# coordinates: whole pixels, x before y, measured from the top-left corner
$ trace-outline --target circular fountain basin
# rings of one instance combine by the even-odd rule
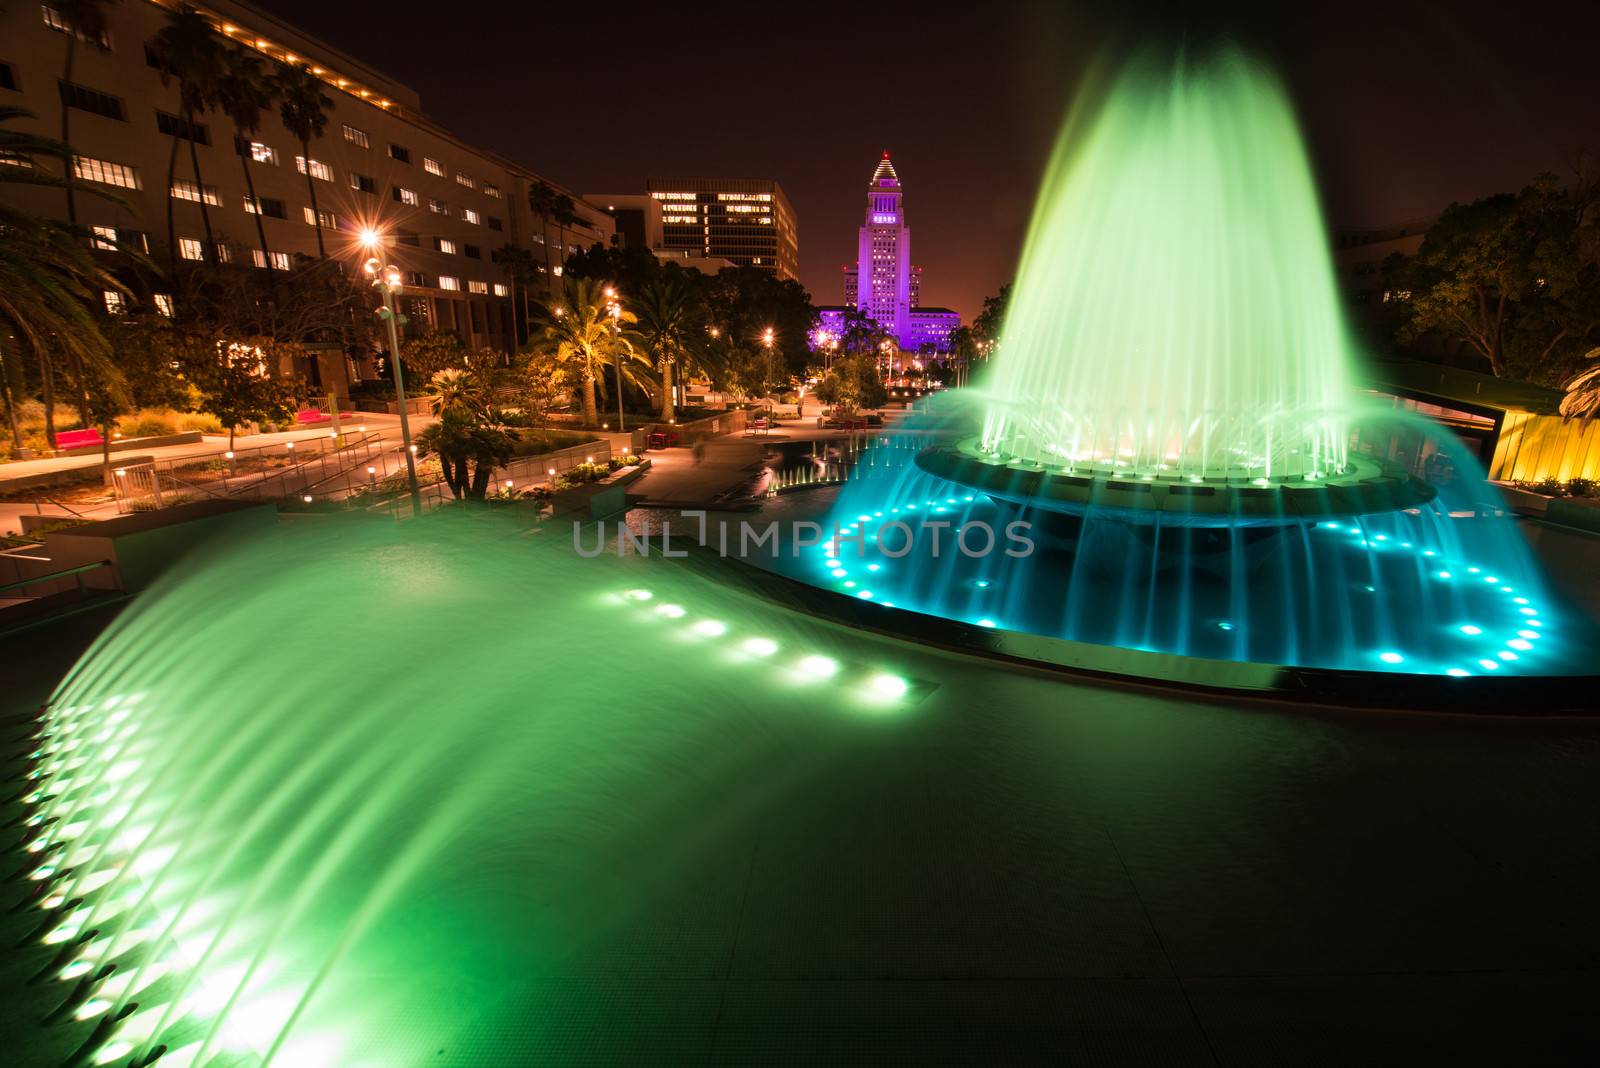
[[[933,446],[917,454],[915,462],[923,471],[1009,504],[1074,515],[1093,512],[1137,522],[1192,526],[1264,525],[1376,514],[1412,508],[1430,501],[1437,495],[1433,487],[1394,465],[1368,457],[1352,457],[1343,471],[1316,478],[1207,478],[1174,471],[1139,476],[1100,465],[1079,465],[1071,472],[1022,461],[1004,459],[981,451],[978,437],[968,437],[951,446]]]

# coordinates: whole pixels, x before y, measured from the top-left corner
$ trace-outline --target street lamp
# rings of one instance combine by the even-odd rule
[[[607,311],[611,319],[611,325],[615,342],[620,336],[621,329],[620,318],[622,311],[615,287],[608,286],[603,290],[607,300]],[[619,431],[626,432],[623,402],[620,352],[621,348],[620,342],[613,345],[613,353],[616,381],[619,427]]]
[[[764,383],[767,405],[769,413],[772,409],[770,395],[772,384],[772,352],[775,339],[775,330],[769,326],[763,332],[761,340],[764,347],[765,357],[764,363],[765,369],[765,379]]]
[[[409,425],[397,326],[404,324],[404,318],[398,315],[394,306],[393,294],[401,288],[401,274],[396,266],[384,264],[379,256],[373,255],[365,262],[364,271],[372,279],[371,283],[382,295],[383,307],[377,310],[378,316],[386,321],[390,343],[390,363],[393,375],[411,497],[414,515],[420,515],[422,508],[415,463],[415,448],[412,443]],[[365,230],[361,236],[369,249],[376,252],[382,249],[382,238],[375,230]]]

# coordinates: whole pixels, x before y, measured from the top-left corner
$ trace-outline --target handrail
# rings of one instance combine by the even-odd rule
[[[20,589],[30,586],[74,576],[103,567],[112,566],[109,559],[95,562],[0,586],[0,593],[15,589]],[[82,581],[81,576],[78,580],[78,586],[82,589]]]

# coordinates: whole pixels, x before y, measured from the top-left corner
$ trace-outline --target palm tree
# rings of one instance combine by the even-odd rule
[[[517,439],[504,430],[486,425],[468,413],[456,408],[445,408],[438,421],[417,436],[416,443],[421,454],[438,453],[445,481],[456,498],[483,499],[494,468],[506,464],[511,458]],[[472,467],[469,477],[469,461]]]
[[[540,238],[545,250],[546,288],[547,295],[554,293],[556,289],[555,276],[552,267],[547,232],[551,220],[557,212],[559,195],[554,188],[544,181],[536,181],[529,187],[528,198],[530,211],[541,221]]]
[[[236,148],[239,152],[249,202],[255,207],[255,222],[264,265],[268,267],[270,276],[271,258],[260,203],[255,192],[251,167],[253,156],[251,144],[260,127],[263,114],[272,106],[273,98],[260,61],[240,45],[223,51],[220,75],[215,88],[215,101],[219,110],[230,119],[234,127]]]
[[[82,229],[71,224],[37,217],[10,206],[0,196],[0,326],[7,326],[38,360],[46,416],[46,437],[55,446],[54,418],[56,359],[63,358],[76,384],[80,410],[87,424],[99,414],[103,424],[112,406],[122,398],[121,377],[92,308],[99,304],[103,290],[126,293],[126,288],[97,263],[83,240]],[[69,161],[72,153],[66,144],[5,128],[7,122],[33,116],[20,108],[0,108],[0,158],[8,162],[0,168],[0,185],[64,186],[66,181],[36,165],[41,157]]]
[[[328,111],[333,105],[332,99],[323,92],[322,83],[306,64],[282,65],[272,76],[270,90],[279,101],[280,117],[285,127],[300,143],[320,259],[327,257],[316,193],[316,181],[312,175],[311,142],[322,137],[327,127]]]
[[[1560,403],[1559,410],[1563,418],[1576,418],[1586,421],[1600,414],[1600,363],[1576,374],[1564,386],[1565,394]],[[1596,347],[1585,354],[1585,359],[1600,360],[1600,347]]]
[[[661,374],[660,418],[665,421],[674,420],[673,378],[675,365],[688,365],[699,358],[707,339],[704,304],[691,278],[682,270],[670,269],[646,287],[637,302],[638,331],[644,350]]]
[[[537,276],[536,265],[532,254],[528,249],[512,244],[506,244],[493,254],[494,261],[502,268],[512,285],[512,296],[515,322],[515,310],[520,307],[522,314],[518,334],[518,345],[525,343],[531,335],[531,319],[528,304],[528,289]]]
[[[202,253],[207,263],[215,259],[215,242],[204,192],[205,188],[197,149],[197,116],[211,108],[221,74],[223,50],[212,24],[194,8],[184,4],[169,14],[167,23],[157,34],[152,43],[152,50],[159,65],[164,86],[177,80],[197,196],[206,240]],[[174,136],[169,160],[167,214],[170,263],[176,267],[176,238],[172,189],[175,184],[178,137]]]
[[[100,46],[104,42],[107,28],[107,0],[59,0],[52,5],[67,27],[62,80],[64,86],[73,84],[78,39]],[[77,224],[77,218],[74,185],[75,175],[70,155],[63,172],[68,222]],[[70,119],[72,111],[63,92],[61,107],[61,144],[70,145]]]
[[[582,414],[586,426],[598,426],[597,381],[603,374],[607,360],[624,352],[632,356],[631,336],[623,327],[638,321],[632,313],[623,310],[614,316],[611,311],[612,299],[606,292],[609,287],[596,279],[572,278],[564,282],[564,300],[550,309],[537,344],[541,350],[555,357],[558,362],[576,366],[581,385]]]

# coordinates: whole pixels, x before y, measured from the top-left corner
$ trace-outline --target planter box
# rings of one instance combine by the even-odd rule
[[[399,406],[395,402],[362,398],[354,402],[354,410],[395,415],[399,415]],[[424,398],[407,397],[406,412],[413,415],[429,415],[431,410],[429,402]]]
[[[146,587],[180,558],[206,541],[223,536],[244,536],[275,525],[277,511],[271,503],[207,500],[151,512],[144,512],[50,532],[44,535],[45,554],[50,558],[53,571],[108,560],[114,567],[90,573],[85,583],[92,588],[110,588],[132,593]]]
[[[1561,498],[1550,500],[1544,518],[1549,522],[1593,533],[1600,534],[1600,499],[1586,498]]]
[[[110,452],[116,452],[173,445],[199,443],[204,439],[201,431],[189,431],[166,435],[132,438],[114,438],[110,444]],[[99,455],[103,452],[100,443],[56,450],[55,456],[84,456]]]

